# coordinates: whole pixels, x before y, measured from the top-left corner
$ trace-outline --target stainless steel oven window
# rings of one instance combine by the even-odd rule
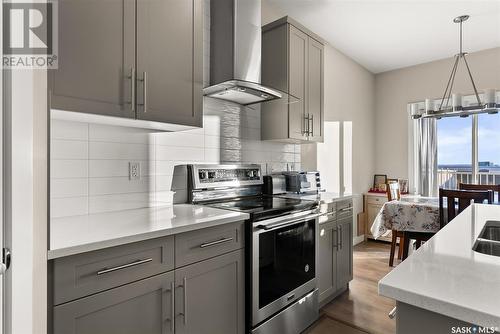
[[[253,236],[252,283],[252,321],[254,325],[280,310],[311,291],[316,287],[316,238],[318,214],[311,214],[303,218],[269,222],[263,222],[255,227]]]

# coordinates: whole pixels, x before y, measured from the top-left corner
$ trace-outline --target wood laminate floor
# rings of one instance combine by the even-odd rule
[[[354,256],[353,260],[354,272],[354,278],[348,291],[338,297],[330,303],[323,307],[320,319],[310,329],[308,334],[360,334],[364,333],[377,334],[395,334],[395,320],[389,319],[388,314],[395,305],[393,300],[378,295],[377,282],[391,270],[388,263],[390,244],[372,241],[368,241],[354,246]],[[396,259],[394,265],[400,262]]]

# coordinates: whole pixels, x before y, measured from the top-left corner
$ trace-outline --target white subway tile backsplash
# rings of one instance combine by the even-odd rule
[[[114,177],[110,178],[89,178],[89,195],[92,196],[98,195],[119,194],[129,193],[150,192],[154,191],[154,179],[149,177],[143,177],[139,179],[130,180],[128,177]]]
[[[83,197],[77,197],[55,198],[50,198],[50,216],[54,218],[68,216],[81,215],[85,215],[89,213],[88,206],[88,199],[90,199],[87,196]]]
[[[127,194],[114,194],[110,195],[90,196],[89,199],[89,211],[90,213],[115,211],[149,207],[154,203],[154,193],[129,193]]]
[[[58,179],[51,179],[50,186],[51,194],[51,198],[79,197],[88,196],[88,178],[60,178]]]
[[[113,126],[101,124],[89,124],[89,141],[113,142],[120,143],[143,144],[153,144],[153,139],[150,134],[153,133],[153,130],[142,129],[136,128],[129,128],[125,127]]]
[[[191,131],[186,131],[184,132],[177,132],[159,133],[154,135],[156,145],[168,146],[183,147],[195,147],[204,148],[204,135],[199,133],[191,133]]]
[[[50,165],[50,173],[51,179],[62,178],[84,178],[88,177],[88,160],[51,160]]]
[[[156,145],[156,160],[162,160],[190,162],[203,162],[204,158],[204,149],[197,147],[180,147],[168,146]]]
[[[105,159],[110,160],[110,159],[133,160],[147,160],[154,159],[154,145],[140,144],[123,143],[101,142],[89,142],[89,159]]]
[[[66,160],[75,159],[88,159],[88,142],[84,141],[54,139],[51,142],[51,149],[50,153],[51,159],[55,160],[62,159]]]
[[[98,177],[129,177],[129,162],[132,161],[124,160],[88,160],[89,172],[89,178]],[[150,163],[149,161],[145,160],[138,161],[134,160],[133,162],[140,162],[140,173],[141,177],[153,175],[154,173],[154,163]]]
[[[89,124],[81,122],[75,122],[60,120],[54,120],[51,122],[50,133],[52,139],[79,140],[86,141],[88,138],[88,130]]]

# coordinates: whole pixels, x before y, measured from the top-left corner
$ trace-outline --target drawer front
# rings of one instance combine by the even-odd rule
[[[387,203],[387,198],[383,196],[367,196],[367,203],[370,204],[379,205],[383,205],[386,201]]]
[[[149,240],[76,255],[54,260],[54,304],[56,305],[111,288],[174,269],[174,236]]]
[[[353,215],[353,204],[351,199],[347,200],[338,201],[336,204],[337,219],[340,219],[348,217]]]
[[[244,248],[244,222],[232,224],[227,224],[215,227],[179,234],[175,236],[175,266],[179,267],[203,260],[238,249]]]

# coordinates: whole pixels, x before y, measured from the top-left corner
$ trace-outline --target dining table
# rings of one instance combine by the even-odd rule
[[[375,239],[388,234],[393,230],[396,230],[404,233],[407,241],[416,233],[423,233],[424,237],[428,233],[429,238],[440,229],[439,201],[438,197],[409,196],[403,197],[399,200],[395,200],[384,203],[384,204],[377,215],[371,228],[371,233]],[[403,251],[403,260],[408,254],[408,243],[405,243]]]

